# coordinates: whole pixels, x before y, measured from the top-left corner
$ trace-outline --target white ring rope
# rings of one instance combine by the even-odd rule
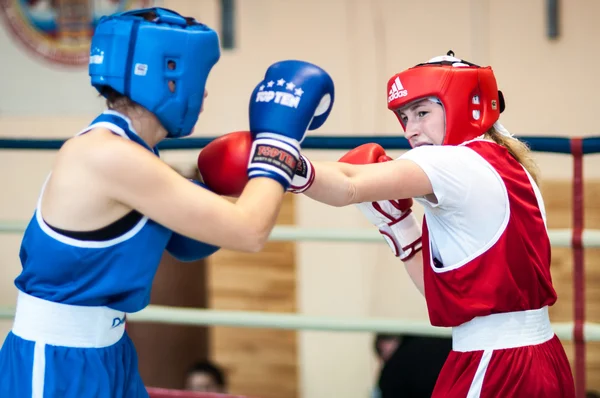
[[[373,242],[380,243],[384,242],[377,230],[365,228],[312,228],[289,226],[276,226],[271,233],[269,241],[327,242],[360,242],[369,243]],[[572,229],[550,229],[548,232],[551,244],[554,247],[568,248],[572,247]],[[600,248],[600,230],[589,229],[583,231],[582,242],[584,248]],[[20,221],[0,221],[0,233],[14,234],[23,232],[27,224]]]
[[[268,313],[260,312],[198,309],[153,305],[149,305],[146,309],[136,313],[127,315],[127,322],[139,322],[202,326],[220,326],[319,331],[340,332],[373,332],[430,336],[451,336],[451,329],[435,327],[424,321],[374,318],[357,318],[322,316],[312,316],[288,313]],[[551,323],[554,331],[561,340],[570,341],[573,337],[574,324],[570,322]],[[586,323],[584,327],[584,337],[586,341],[600,341],[600,324]],[[2,307],[0,311],[0,319],[13,319],[15,312],[14,308]]]
[[[142,322],[212,326],[218,325],[222,326],[301,330],[347,332],[373,332],[438,336],[451,336],[451,329],[434,327],[424,321],[369,318],[345,318],[326,316],[312,316],[289,313],[272,313],[199,309],[150,305],[143,310],[127,316],[128,321]],[[270,236],[270,241],[329,242],[372,242],[383,243],[381,236],[376,230],[362,228],[355,229],[309,228],[286,226],[276,226]],[[567,248],[572,247],[572,229],[555,229],[548,231],[552,246]],[[573,339],[574,324],[570,322],[552,323],[555,332],[561,340],[569,341]],[[600,230],[583,230],[583,246],[589,248],[600,248]],[[592,323],[584,323],[584,340],[589,341],[600,341],[600,324]],[[26,224],[22,222],[5,221],[0,223],[0,233],[23,233]],[[14,319],[15,308],[0,308],[0,319]]]

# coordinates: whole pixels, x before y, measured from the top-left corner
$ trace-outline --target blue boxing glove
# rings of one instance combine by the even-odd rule
[[[181,261],[186,262],[196,261],[208,257],[218,251],[221,248],[209,244],[192,239],[174,232],[167,245],[166,249],[172,256]]]
[[[166,249],[172,256],[181,261],[188,262],[194,261],[208,257],[218,251],[220,248],[203,242],[192,239],[180,234],[174,232],[167,244]],[[190,180],[194,183],[206,189],[208,189],[205,185],[200,182],[194,180]]]
[[[248,166],[248,178],[267,177],[277,180],[286,189],[290,186],[300,155],[300,144],[303,140],[307,131],[319,128],[329,116],[334,102],[334,82],[327,72],[315,65],[302,61],[289,60],[273,64],[267,71],[264,79],[253,91],[249,107],[250,129],[253,140]]]

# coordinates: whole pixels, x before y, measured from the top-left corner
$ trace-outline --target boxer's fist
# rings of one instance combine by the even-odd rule
[[[413,203],[412,198],[360,203],[356,205],[371,223],[376,226],[396,257],[404,261],[408,260],[421,249],[421,226],[411,210]],[[368,143],[355,148],[340,158],[340,162],[355,164],[368,164],[384,162],[392,160],[380,145],[373,143]]]
[[[197,162],[198,169],[203,181],[211,191],[223,196],[238,197],[242,192],[248,180],[248,165],[250,150],[252,143],[251,133],[247,131],[239,131],[224,135],[213,140],[200,152]]]
[[[167,244],[166,249],[172,256],[181,261],[187,262],[194,261],[208,257],[220,249],[219,247],[204,242],[198,241],[180,234],[174,232]],[[207,189],[207,186],[199,181],[191,180],[195,184]]]
[[[299,142],[303,141],[306,131],[316,129],[324,123],[332,108],[334,100],[334,82],[327,72],[315,65],[302,61],[289,60],[276,63],[269,67],[264,78],[257,86],[252,94],[249,109],[250,129],[253,134],[271,133],[283,136]]]
[[[360,146],[351,150],[344,155],[338,161],[343,163],[358,164],[369,164],[383,162],[387,161],[392,160],[386,153],[384,149],[379,144],[373,143],[368,143]]]
[[[181,261],[186,262],[196,261],[208,257],[218,251],[220,248],[216,246],[192,239],[174,232],[169,241],[166,247],[166,249],[172,256]]]
[[[197,167],[203,181],[211,191],[224,196],[239,197],[248,181],[247,169],[252,143],[250,131],[238,131],[221,136],[210,142],[200,153],[197,160]],[[304,192],[312,183],[314,179],[314,171],[311,163],[304,155],[300,155],[295,174],[288,190],[294,193]]]
[[[409,260],[422,248],[421,239],[422,232],[419,222],[414,215],[411,208],[413,202],[411,198],[407,199],[360,203],[356,205],[363,214],[372,224],[376,226],[395,256],[400,258],[403,261]]]
[[[326,120],[333,106],[334,94],[334,84],[327,72],[315,65],[301,61],[290,60],[276,63],[269,67],[264,78],[253,91],[249,107],[249,119],[253,142],[248,167],[249,177],[268,177],[277,180],[286,190],[290,185],[300,157],[300,144],[303,140],[307,131],[320,127]]]

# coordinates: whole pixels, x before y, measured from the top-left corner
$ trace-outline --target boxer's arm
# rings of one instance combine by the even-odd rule
[[[172,256],[181,261],[189,262],[190,261],[196,261],[207,257],[217,252],[220,248],[217,246],[207,244],[207,243],[195,240],[183,235],[173,232],[171,237],[167,244],[166,249]],[[205,189],[209,189],[204,184],[194,179],[190,179],[190,182]],[[177,173],[181,175],[181,171]]]
[[[199,186],[192,184],[166,164],[141,146],[108,134],[97,147],[82,159],[88,175],[96,181],[98,188],[110,198],[138,211],[175,232],[191,238],[200,241],[227,249],[254,252],[261,250],[267,240],[280,208],[283,196],[281,185],[273,179],[260,178],[249,181],[237,202],[233,203]]]
[[[418,290],[425,296],[424,287],[424,279],[423,260],[422,251],[418,251],[420,252],[415,253],[413,257],[403,262],[405,266],[407,272],[409,276]]]
[[[357,203],[394,199],[399,199],[423,196],[433,193],[432,186],[425,172],[413,161],[400,159],[381,163],[358,165],[335,162],[313,162],[315,176],[312,185],[303,193],[313,199],[334,206],[344,206]]]

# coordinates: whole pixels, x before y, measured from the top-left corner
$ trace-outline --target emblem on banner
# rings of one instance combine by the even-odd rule
[[[153,5],[153,0],[0,0],[0,12],[8,29],[15,39],[32,53],[55,64],[75,66],[87,65],[89,61],[89,48],[91,36],[100,17],[134,8],[148,7]]]

